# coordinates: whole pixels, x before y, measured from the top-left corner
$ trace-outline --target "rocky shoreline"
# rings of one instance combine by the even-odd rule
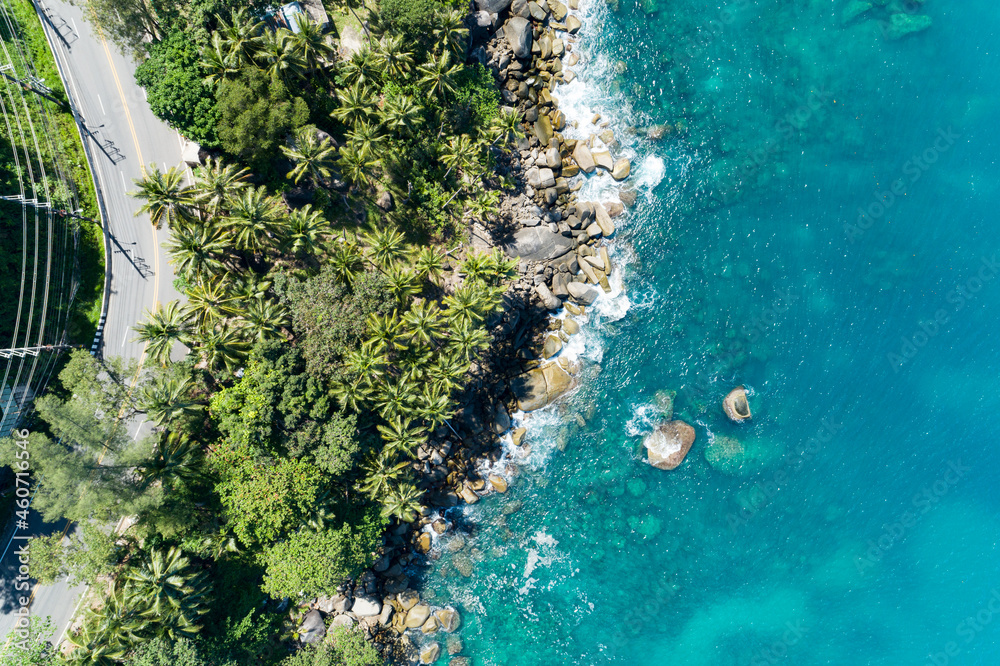
[[[510,432],[514,446],[526,456],[525,428],[510,429],[512,411],[530,412],[550,404],[577,386],[581,364],[558,355],[572,336],[580,333],[579,321],[602,293],[612,292],[609,277],[615,269],[605,241],[616,233],[616,221],[635,200],[635,191],[623,185],[617,202],[581,202],[577,194],[584,182],[579,174],[603,174],[617,182],[626,181],[632,168],[628,159],[613,155],[620,147],[606,123],[601,134],[579,141],[562,135],[570,124],[553,94],[559,84],[574,81],[580,57],[574,46],[582,23],[574,13],[580,0],[475,0],[476,10],[470,15],[470,61],[483,63],[496,76],[504,104],[521,115],[524,134],[501,168],[518,183],[514,193],[503,193],[498,219],[473,223],[470,233],[472,248],[482,251],[497,247],[519,260],[518,276],[505,295],[505,308],[488,323],[495,342],[484,358],[470,369],[470,382],[460,401],[462,406],[449,427],[438,428],[427,445],[419,449],[414,466],[426,507],[418,521],[390,528],[378,561],[355,581],[341,587],[337,596],[316,598],[305,604],[298,637],[304,644],[324,639],[327,626],[359,626],[386,658],[397,663],[435,663],[446,652],[451,666],[469,665],[461,639],[453,633],[461,624],[461,614],[451,604],[421,597],[413,581],[430,560],[441,556],[434,541],[454,528],[444,513],[454,506],[477,503],[484,495],[506,492],[518,474],[513,463],[490,473],[502,456],[501,437]],[[465,548],[465,540],[457,537],[448,542],[449,553]],[[473,551],[468,559],[468,575],[472,575]],[[570,317],[552,317],[563,309]]]

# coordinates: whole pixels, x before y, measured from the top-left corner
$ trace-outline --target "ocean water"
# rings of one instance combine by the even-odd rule
[[[681,0],[621,0],[618,13],[594,0],[582,2],[581,79],[556,92],[585,137],[592,112],[602,113],[633,162],[638,201],[612,242],[616,290],[592,308],[568,350],[585,364],[580,387],[565,403],[519,418],[529,429],[530,455],[510,447],[497,469],[511,476],[510,491],[448,513],[461,537],[442,536],[422,580],[426,596],[461,609],[463,651],[477,666],[553,664],[811,665],[1000,664],[1000,450],[995,430],[1000,399],[1000,167],[1000,11],[986,0],[927,0],[909,7],[932,18],[931,29],[891,42],[876,19],[842,24],[843,0],[736,0],[728,5]],[[682,467],[668,473],[645,464],[641,438],[655,426],[654,393],[675,389],[675,415],[696,426],[697,440]],[[746,425],[730,425],[719,407],[722,396],[739,383],[747,387],[755,417]],[[583,188],[585,198],[614,199],[610,179],[591,178]],[[744,452],[713,465],[707,459],[736,445]],[[650,140],[645,127],[670,124],[663,139]]]

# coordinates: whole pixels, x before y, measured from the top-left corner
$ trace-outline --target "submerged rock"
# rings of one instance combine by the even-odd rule
[[[841,14],[841,22],[846,24],[872,9],[873,7],[872,3],[859,0],[851,0],[845,7]]]
[[[896,13],[891,16],[889,22],[888,27],[884,28],[885,37],[891,40],[897,40],[911,34],[923,31],[930,28],[932,24],[932,20],[930,16],[924,15],[913,15],[905,13]]]
[[[672,390],[659,390],[654,395],[654,401],[657,409],[660,413],[662,418],[667,421],[672,420],[674,411],[674,402],[676,395],[676,391]]]
[[[673,470],[681,464],[688,453],[695,440],[696,434],[694,428],[683,421],[675,420],[663,424],[644,438],[643,445],[647,449],[648,463],[653,466],[665,470]]]

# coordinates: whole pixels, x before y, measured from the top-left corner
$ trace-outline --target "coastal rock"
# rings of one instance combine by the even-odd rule
[[[604,169],[610,172],[614,167],[614,161],[610,152],[605,150],[599,150],[597,151],[592,151],[596,166]]]
[[[397,601],[400,605],[403,611],[408,611],[420,602],[420,598],[419,593],[413,590],[405,590],[397,595]]]
[[[509,256],[517,257],[530,262],[547,261],[561,257],[573,249],[573,243],[571,239],[554,232],[543,226],[538,227],[524,228],[515,233],[511,244],[507,245],[504,249]]]
[[[563,330],[570,335],[575,335],[580,331],[580,327],[578,323],[573,319],[567,318],[564,322],[563,326]]]
[[[446,643],[447,649],[449,655],[457,655],[464,649],[464,645],[461,639],[458,636],[452,635],[447,637]]]
[[[515,16],[519,16],[526,19],[530,19],[530,12],[528,6],[528,0],[512,0],[510,8],[511,14]]]
[[[672,390],[659,390],[654,395],[654,403],[662,419],[668,421],[672,420],[674,411],[674,402],[676,395],[676,391]]]
[[[435,615],[439,621],[443,631],[451,633],[457,630],[461,622],[459,612],[451,608],[445,608],[435,612]]]
[[[526,428],[520,427],[513,430],[512,435],[512,442],[515,447],[521,446],[523,438],[526,433]]]
[[[625,207],[632,208],[636,204],[638,195],[636,191],[631,189],[624,189],[619,192],[619,199]]]
[[[417,551],[425,554],[430,551],[432,543],[430,533],[422,532],[417,538],[415,546]]]
[[[571,34],[575,34],[581,29],[582,25],[581,21],[575,16],[571,15],[566,19],[566,25],[567,29]]]
[[[551,9],[553,17],[558,21],[563,21],[566,17],[568,13],[568,8],[562,3],[557,0],[549,4]]]
[[[506,409],[502,404],[497,404],[494,413],[493,430],[496,435],[501,435],[511,428],[511,421]]]
[[[520,410],[527,412],[542,408],[569,390],[574,384],[573,376],[579,369],[577,363],[561,358],[515,377],[511,382],[511,389],[518,401],[518,406]]]
[[[467,485],[463,485],[461,489],[460,494],[461,498],[468,504],[474,504],[478,502],[480,498],[476,493],[471,487]]]
[[[571,298],[578,303],[585,306],[589,306],[596,300],[599,295],[597,291],[581,283],[575,282],[571,282],[567,286]]]
[[[481,11],[498,14],[506,10],[511,4],[511,0],[476,0],[476,6]]]
[[[421,632],[425,634],[430,634],[435,633],[439,630],[440,626],[439,621],[435,617],[431,616],[427,620],[421,627]]]
[[[576,145],[573,154],[573,159],[582,171],[586,173],[592,173],[596,167],[596,163],[588,146],[583,141],[579,141]]]
[[[326,634],[326,628],[321,613],[316,610],[310,610],[305,616],[303,622],[298,628],[299,640],[303,643],[309,644],[321,641]]]
[[[616,229],[614,223],[604,205],[598,202],[594,204],[596,222],[605,236],[610,236],[614,234]]]
[[[587,227],[586,230],[588,237],[594,239],[601,237],[603,234],[601,227],[596,222]]]
[[[556,311],[562,308],[562,302],[544,283],[536,285],[535,286],[536,293],[545,308],[552,311]]]
[[[515,56],[520,59],[530,57],[533,38],[531,23],[523,17],[515,16],[508,20],[504,27],[504,34]]]
[[[543,6],[544,3],[541,4],[533,0],[528,3],[529,12],[533,20],[540,22],[544,22],[548,15],[548,11],[547,6]]]
[[[385,603],[379,616],[379,624],[383,626],[389,625],[393,614],[395,610],[391,604]]]
[[[617,181],[621,181],[625,179],[630,175],[631,165],[630,161],[626,158],[621,158],[615,162],[611,171],[613,179]]]
[[[331,629],[339,627],[343,627],[349,629],[355,626],[356,620],[350,615],[342,614],[344,615],[337,615],[332,619],[330,627]]]
[[[430,615],[430,607],[426,604],[417,604],[408,611],[403,625],[407,628],[416,628],[421,627]]]
[[[436,662],[440,656],[441,652],[440,644],[433,642],[423,647],[419,654],[419,660],[421,664],[432,664]]]
[[[679,466],[690,450],[696,435],[692,426],[680,420],[675,420],[663,424],[644,438],[643,445],[647,449],[648,463],[656,468],[666,470],[672,470]]]
[[[551,120],[547,114],[540,114],[534,125],[534,132],[539,141],[543,146],[549,144],[553,136],[553,130]]]
[[[723,400],[723,410],[731,421],[739,423],[750,419],[752,415],[744,387],[741,385],[732,390]]]
[[[494,474],[490,474],[488,478],[489,481],[494,490],[499,493],[504,493],[507,491],[508,487],[507,481],[502,477]]]
[[[381,604],[378,600],[371,597],[357,597],[352,607],[352,612],[359,617],[375,616],[380,614],[382,609]]]
[[[557,354],[562,350],[563,344],[561,340],[558,336],[550,334],[545,340],[542,351],[542,356],[544,359],[548,359]]]

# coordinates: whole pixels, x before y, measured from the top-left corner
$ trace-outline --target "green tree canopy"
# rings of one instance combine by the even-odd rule
[[[275,155],[286,135],[308,123],[310,111],[303,98],[293,96],[282,82],[253,67],[246,67],[238,78],[219,82],[216,89],[219,114],[218,133],[222,148],[232,155],[237,156],[252,164],[258,164]]]
[[[146,89],[149,105],[155,115],[178,129],[182,135],[206,147],[216,147],[219,143],[217,132],[218,116],[215,97],[212,89],[203,83],[203,75],[199,65],[200,51],[187,35],[180,31],[174,31],[163,41],[148,46],[148,57],[137,67],[135,75],[137,83]]]

